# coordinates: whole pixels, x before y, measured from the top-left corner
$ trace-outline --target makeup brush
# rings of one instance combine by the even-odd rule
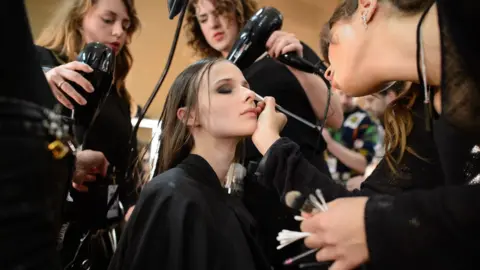
[[[311,235],[310,233],[306,232],[299,232],[286,230],[282,230],[278,235],[276,239],[280,242],[280,245],[276,247],[278,250],[296,241],[304,238]]]
[[[311,204],[311,203],[308,199],[308,198],[303,195],[298,191],[294,190],[287,192],[285,196],[285,202],[287,206],[293,209],[308,213],[310,213],[314,210],[315,206]]]
[[[290,265],[303,258],[318,251],[320,249],[318,248],[314,249],[312,249],[305,252],[301,254],[294,257],[288,259],[284,261],[283,265]]]
[[[317,211],[325,212],[328,208],[321,192],[318,188],[314,194],[309,194],[308,198],[303,195],[298,191],[293,190],[288,192],[285,197],[285,201],[288,206],[294,209],[309,213]],[[280,249],[298,240],[306,237],[310,235],[310,233],[290,231],[287,230],[283,230],[278,234],[277,239],[281,244],[276,249]],[[302,221],[303,217],[295,216],[295,220]]]
[[[275,106],[277,110],[297,120],[310,127],[319,131],[320,131],[321,127],[312,123],[305,119],[287,110],[280,106],[281,105],[276,104]],[[256,101],[264,101],[264,98],[259,95],[255,93],[256,97],[255,98]]]

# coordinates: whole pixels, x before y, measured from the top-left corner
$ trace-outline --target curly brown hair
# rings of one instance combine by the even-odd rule
[[[211,57],[221,57],[221,53],[217,51],[208,44],[202,32],[195,13],[195,6],[198,2],[198,0],[192,0],[188,5],[186,13],[186,21],[185,28],[187,40],[187,44],[194,50],[195,54],[202,58]],[[219,14],[231,13],[234,17],[240,30],[244,26],[245,22],[253,16],[258,9],[256,0],[216,0],[215,5]]]

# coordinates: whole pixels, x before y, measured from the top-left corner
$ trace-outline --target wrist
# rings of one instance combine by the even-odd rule
[[[255,134],[252,137],[252,141],[258,150],[262,155],[266,155],[265,154],[271,146],[272,145],[279,139],[280,139],[280,135],[277,133],[271,132],[267,132],[269,133]]]

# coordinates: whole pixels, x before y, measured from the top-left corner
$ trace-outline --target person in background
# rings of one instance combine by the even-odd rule
[[[363,175],[367,167],[375,156],[375,147],[378,142],[378,125],[366,111],[357,106],[355,99],[338,90],[344,113],[344,121],[341,128],[337,130],[332,130],[331,133],[327,130],[323,130],[323,136],[327,145],[329,158],[335,158],[335,168],[333,169],[332,178],[337,181],[344,184],[351,178],[359,175]]]
[[[362,109],[368,112],[377,125],[378,138],[375,148],[375,155],[363,174],[355,176],[346,181],[346,188],[349,190],[359,189],[362,182],[371,174],[382,159],[385,154],[384,140],[385,132],[384,125],[385,111],[388,105],[392,103],[398,96],[402,92],[411,86],[411,83],[401,82],[394,82],[391,86],[381,92],[363,97]]]
[[[94,269],[105,269],[108,264],[113,248],[104,243],[110,243],[109,236],[101,231],[114,227],[123,219],[128,219],[137,199],[139,183],[135,177],[126,180],[124,176],[128,168],[131,148],[136,154],[136,138],[130,141],[132,129],[130,112],[131,98],[124,82],[134,61],[128,46],[140,23],[132,0],[64,0],[59,5],[48,25],[43,29],[36,42],[41,64],[46,69],[45,75],[53,93],[49,106],[54,109],[59,103],[63,105],[61,111],[66,116],[70,116],[74,101],[83,106],[87,101],[71,86],[70,81],[80,86],[87,92],[95,91],[92,86],[79,72],[91,72],[92,70],[88,65],[75,61],[78,54],[86,43],[99,42],[108,46],[115,52],[116,60],[113,89],[107,98],[83,143],[89,149],[103,153],[114,173],[109,180],[103,179],[96,182],[108,181],[108,190],[113,196],[114,190],[119,189],[118,198],[108,197],[107,192],[97,192],[86,185],[75,185],[71,191],[62,234],[62,261],[63,265],[81,263],[87,256]],[[111,199],[117,201],[115,207],[121,211],[109,211],[104,204]],[[83,181],[95,181],[97,172],[94,168]],[[80,242],[84,235],[95,236],[84,241]],[[85,134],[75,134],[81,138]]]
[[[273,96],[281,106],[299,116],[315,124],[324,119],[325,109],[328,95],[327,86],[322,79],[315,75],[302,72],[278,62],[275,58],[282,53],[291,52],[296,52],[301,56],[315,64],[321,61],[314,51],[296,38],[294,34],[276,30],[268,40],[266,44],[268,50],[264,56],[259,59],[243,72],[253,91],[262,96]],[[241,29],[250,18],[257,10],[258,3],[253,0],[195,0],[189,2],[186,15],[186,23],[185,27],[188,44],[199,57],[226,57],[232,48]],[[283,269],[283,261],[293,254],[300,252],[302,247],[301,243],[296,243],[281,250],[275,249],[278,243],[276,239],[277,233],[283,229],[298,230],[298,224],[293,217],[294,213],[282,204],[276,193],[259,185],[253,174],[262,156],[247,138],[245,156],[242,161],[248,169],[248,174],[244,181],[244,203],[257,221],[263,237],[263,245],[270,260],[276,269]],[[304,155],[320,170],[328,174],[328,167],[323,155],[326,145],[319,132],[294,119],[290,119],[280,135],[290,138],[299,144]],[[329,111],[326,125],[333,128],[340,128],[343,118],[340,104],[337,94],[331,96]]]

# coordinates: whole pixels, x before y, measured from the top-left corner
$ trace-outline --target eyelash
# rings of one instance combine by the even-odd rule
[[[221,94],[228,94],[232,93],[232,89],[230,88],[224,87],[222,87],[218,89],[217,92]]]
[[[114,22],[114,21],[110,19],[107,19],[103,18],[101,19],[105,22],[103,23],[110,24]]]
[[[111,24],[115,22],[113,21],[115,20],[109,19],[102,18],[103,22],[107,24]],[[128,31],[128,30],[130,27],[130,25],[123,25],[122,28],[123,26],[124,31]]]

